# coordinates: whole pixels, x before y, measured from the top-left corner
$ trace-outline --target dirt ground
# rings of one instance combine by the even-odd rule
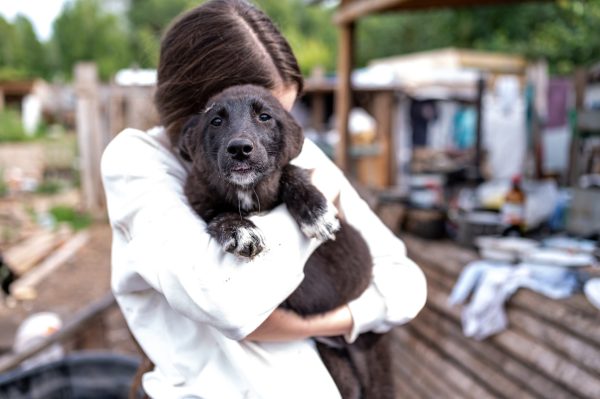
[[[34,300],[17,302],[4,299],[0,303],[0,354],[9,351],[19,324],[28,316],[37,312],[49,311],[58,314],[62,321],[66,322],[95,301],[103,297],[110,289],[110,256],[111,234],[110,227],[105,223],[96,223],[89,228],[90,238],[86,245],[36,287],[37,296]],[[90,334],[80,334],[65,344],[67,350],[84,349],[105,350],[128,354],[137,355],[137,351],[131,339],[124,320],[115,305],[84,329]]]

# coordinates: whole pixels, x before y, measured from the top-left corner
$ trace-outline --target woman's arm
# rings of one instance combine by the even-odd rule
[[[105,151],[102,161],[102,171],[110,218],[114,233],[112,286],[116,295],[135,295],[136,291],[152,289],[161,293],[175,310],[196,321],[208,323],[232,339],[242,339],[264,321],[281,302],[298,286],[303,277],[303,265],[319,243],[315,240],[309,240],[303,235],[284,207],[278,207],[265,216],[256,216],[252,218],[267,239],[267,250],[251,261],[237,258],[225,252],[205,231],[205,224],[189,207],[182,189],[187,175],[183,166],[171,152],[165,135],[153,135],[130,129],[119,134]]]
[[[348,306],[342,306],[324,314],[304,318],[293,312],[283,309],[275,309],[269,317],[255,330],[247,336],[247,339],[257,341],[286,341],[303,339],[316,336],[323,337],[329,336],[348,335],[352,330],[353,322],[351,313]]]
[[[302,155],[294,162],[299,166],[314,169],[312,182],[331,201],[336,200],[347,221],[357,227],[363,232],[373,258],[374,266],[372,283],[360,297],[346,305],[324,314],[307,318],[303,318],[291,312],[277,309],[247,338],[258,341],[265,341],[299,339],[309,337],[344,335],[349,342],[353,342],[360,333],[368,331],[385,332],[395,326],[406,322],[414,318],[424,305],[426,297],[426,284],[424,276],[419,267],[407,257],[404,245],[380,220],[360,197],[339,169],[311,142],[306,140]]]
[[[404,244],[387,228],[359,195],[342,173],[313,142],[306,140],[303,152],[297,162],[299,166],[314,169],[313,182],[330,200],[335,199],[341,213],[347,221],[361,231],[369,247],[374,263],[372,284],[360,297],[348,304],[352,320],[352,328],[346,338],[350,343],[361,333],[367,331],[384,332],[415,317],[425,304],[427,291],[425,277],[420,268],[406,256],[406,250]]]

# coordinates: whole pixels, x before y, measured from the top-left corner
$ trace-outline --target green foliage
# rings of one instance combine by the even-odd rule
[[[131,46],[135,62],[142,67],[156,67],[158,62],[160,46],[160,39],[168,25],[174,18],[187,9],[197,5],[198,1],[188,0],[131,0],[129,9],[127,15],[130,26],[131,42]]]
[[[4,175],[4,171],[1,167],[0,169],[0,198],[4,197],[9,194],[9,190],[7,182],[5,180]]]
[[[14,67],[8,66],[0,67],[0,81],[5,81],[24,80],[30,78],[30,72],[22,69],[18,69]]]
[[[337,34],[336,29],[332,22],[333,13],[332,9],[319,6],[307,6],[303,0],[256,0],[255,4],[265,12],[274,22],[289,42],[298,60],[303,73],[307,75],[316,67],[324,67],[329,70],[334,70],[337,57]]]
[[[600,37],[597,30],[600,25],[600,0],[576,1],[538,2],[525,2],[521,4],[441,10],[435,11],[389,14],[365,18],[359,23],[357,56],[359,65],[365,65],[370,59],[451,46],[455,47],[520,54],[533,59],[546,58],[553,73],[571,73],[576,66],[587,65],[600,60]]]
[[[79,211],[69,206],[59,206],[52,207],[49,212],[53,217],[57,223],[66,223],[70,225],[74,230],[81,230],[86,228],[90,226],[92,219],[90,215],[84,212]]]
[[[15,111],[10,109],[5,110],[0,112],[0,142],[6,142],[25,141],[29,139],[29,138],[26,134],[22,124],[21,118],[19,113]]]
[[[533,59],[546,58],[554,73],[569,73],[577,66],[589,64],[600,60],[600,37],[597,30],[600,25],[600,0],[559,0],[551,2],[525,2],[507,5],[382,14],[364,18],[358,23],[356,61],[360,67],[372,59],[452,46],[456,47],[521,54]],[[199,4],[203,0],[119,0],[130,7],[121,16],[108,12],[107,2],[100,0],[70,0],[55,22],[53,36],[49,42],[41,43],[36,36],[29,20],[21,15],[10,23],[0,16],[0,79],[20,79],[40,76],[46,78],[70,78],[75,62],[94,60],[98,65],[102,80],[108,80],[118,69],[135,65],[142,67],[157,67],[161,36],[171,21],[180,13]],[[337,47],[337,30],[332,21],[334,8],[321,5],[309,5],[303,0],[254,0],[255,4],[269,15],[289,41],[299,60],[303,73],[308,74],[318,65],[329,71],[335,71]]]
[[[46,137],[48,130],[46,124],[42,123],[38,126],[37,130],[31,134],[27,134],[22,123],[21,114],[13,109],[10,108],[0,111],[0,142],[18,142],[34,140]]]
[[[36,192],[42,194],[54,194],[58,193],[63,190],[64,184],[60,181],[55,179],[51,179],[49,180],[45,180],[40,183],[36,188]]]
[[[55,59],[57,63],[56,67],[61,71],[64,76],[70,77],[75,64],[80,61],[96,61],[100,76],[105,81],[120,69],[129,66],[132,61],[130,49],[127,39],[127,33],[123,25],[116,15],[106,13],[101,7],[101,3],[97,0],[77,0],[66,4],[53,26],[54,30],[51,47],[56,54]]]
[[[20,79],[38,76],[47,77],[50,72],[45,49],[38,39],[34,31],[31,23],[26,17],[19,15],[12,24],[8,22],[0,16],[0,79]]]

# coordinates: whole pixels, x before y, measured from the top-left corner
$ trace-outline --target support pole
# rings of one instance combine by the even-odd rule
[[[100,172],[100,163],[101,155],[105,145],[101,129],[99,94],[100,87],[98,79],[97,66],[93,63],[78,63],[75,68],[75,87],[77,96],[76,109],[76,125],[80,162],[80,175],[84,207],[95,217],[99,217],[103,213],[105,202]]]
[[[483,119],[483,99],[485,88],[485,80],[482,75],[477,82],[477,91],[476,106],[477,110],[476,129],[475,155],[474,164],[474,176],[473,176],[476,181],[481,181],[483,178],[481,170],[482,157],[483,151],[483,139],[482,137],[483,133],[482,129]]]
[[[339,135],[339,141],[335,159],[338,166],[345,172],[349,172],[349,147],[350,143],[349,136],[349,117],[352,104],[352,97],[351,76],[353,65],[354,52],[353,50],[355,27],[354,23],[340,24],[340,37],[338,61],[338,85],[336,93],[336,108],[337,128]]]

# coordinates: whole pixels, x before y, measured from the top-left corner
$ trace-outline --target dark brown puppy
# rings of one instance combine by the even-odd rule
[[[183,130],[178,142],[181,155],[193,164],[184,190],[192,207],[208,224],[207,230],[227,251],[243,257],[254,257],[264,249],[265,243],[261,233],[247,217],[254,212],[269,210],[283,202],[306,236],[326,240],[312,255],[305,266],[305,278],[300,287],[281,305],[304,316],[327,312],[356,298],[369,286],[372,270],[372,260],[367,246],[361,235],[349,224],[336,218],[328,207],[326,199],[310,182],[307,171],[288,163],[300,154],[304,138],[300,127],[293,118],[267,90],[257,86],[246,85],[229,88],[209,100],[207,109],[189,120]],[[386,340],[375,334],[363,334],[355,344],[348,345],[341,339],[334,340],[335,348],[318,343],[320,354],[345,398],[383,398],[392,397],[391,377],[386,362],[388,355]]]

